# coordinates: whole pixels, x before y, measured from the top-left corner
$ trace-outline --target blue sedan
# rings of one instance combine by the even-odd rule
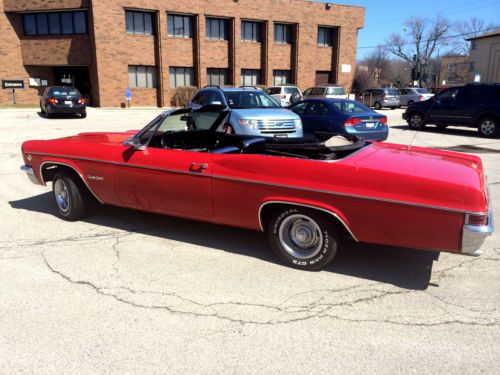
[[[300,116],[303,126],[304,135],[312,135],[319,131],[324,132],[345,134],[361,136],[368,140],[375,140],[382,141],[387,139],[388,135],[387,117],[376,112],[364,105],[354,100],[334,99],[310,99],[297,102],[287,108]]]

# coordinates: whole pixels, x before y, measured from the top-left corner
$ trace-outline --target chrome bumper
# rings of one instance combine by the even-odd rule
[[[25,172],[31,182],[35,184],[39,184],[39,183],[32,168],[32,167],[24,165],[20,167],[21,171]]]
[[[492,203],[490,197],[489,188],[487,192],[488,196],[488,202],[489,206],[488,213],[488,224],[481,226],[467,225],[467,224],[463,226],[462,239],[462,244],[461,253],[465,255],[478,256],[484,253],[480,248],[485,239],[492,234],[494,230],[493,221],[493,212]]]

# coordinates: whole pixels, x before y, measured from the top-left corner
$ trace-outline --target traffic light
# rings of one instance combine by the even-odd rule
[[[412,68],[411,75],[411,80],[414,81],[417,79],[416,76],[416,69],[414,68]]]

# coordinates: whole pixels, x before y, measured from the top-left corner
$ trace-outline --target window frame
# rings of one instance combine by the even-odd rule
[[[336,27],[326,26],[318,26],[317,39],[317,45],[321,47],[332,47],[334,46],[333,35],[333,31]]]
[[[225,41],[229,40],[228,25],[228,19],[226,18],[214,17],[206,16],[205,21],[206,25],[205,26],[205,37],[207,40],[218,41]],[[217,31],[218,36],[212,36],[213,32],[212,28],[214,23],[218,23],[218,33]],[[223,25],[223,29],[222,36],[220,31],[221,29],[221,23]]]
[[[211,67],[207,68],[207,85],[216,85],[221,86],[228,85],[232,84],[229,82],[231,81],[230,76],[230,72],[228,68],[209,68]],[[214,75],[217,74],[218,76],[219,83],[214,83],[211,79],[213,75]],[[220,83],[221,81],[220,77],[223,77],[223,83]]]
[[[193,15],[186,14],[172,13],[167,13],[167,36],[172,38],[191,39],[193,38]],[[175,23],[177,18],[182,18],[182,34],[176,34],[175,29]],[[186,36],[186,25],[188,25],[188,31]],[[171,26],[172,28],[172,34],[171,31]]]
[[[262,41],[262,31],[263,23],[262,21],[248,20],[241,20],[241,28],[240,32],[241,36],[241,41],[245,42],[254,43],[261,43]],[[250,39],[246,39],[246,26],[250,26],[251,28],[251,34]]]
[[[243,68],[241,69],[240,80],[241,86],[253,86],[262,85],[262,69],[251,69]],[[250,72],[255,73],[256,73],[255,78],[255,83],[253,82],[249,84],[245,83],[245,78],[247,75],[245,74]],[[251,80],[252,82],[253,80],[253,74]]]
[[[293,84],[292,79],[292,72],[291,70],[281,69],[274,69],[273,72],[272,79],[274,87],[275,86],[285,85],[289,85]],[[279,77],[281,80],[279,83],[276,79]],[[285,78],[285,81],[283,81],[283,78]]]
[[[148,65],[128,65],[129,86],[127,87],[134,89],[155,89],[158,87],[157,78],[157,67]],[[143,86],[139,86],[139,70],[144,70],[144,79],[147,85]],[[135,85],[131,85],[130,74],[133,73],[135,77]],[[149,83],[150,79],[149,78],[151,72],[151,86]],[[131,70],[132,69],[135,71],[131,72]]]
[[[85,9],[77,9],[79,10],[63,11],[35,12],[22,14],[23,36],[33,37],[34,36],[45,36],[68,35],[84,35],[89,33],[88,20],[88,11]],[[76,14],[82,14],[84,19],[84,32],[77,32],[75,27],[76,21]],[[31,18],[33,23],[34,33],[27,33],[26,22],[27,18]],[[71,31],[67,32],[64,31],[64,27],[66,27],[70,24],[63,23],[63,15],[69,15]],[[38,20],[44,18],[46,23],[46,32],[41,32]],[[59,32],[51,32],[55,28],[55,24],[57,24]]]
[[[169,66],[169,67],[169,87],[170,89],[174,89],[178,87],[183,87],[192,86],[196,84],[195,81],[195,74],[194,67],[171,66]],[[179,70],[182,69],[184,78],[184,84],[186,81],[186,72],[190,71],[191,75],[191,84],[189,85],[183,84],[185,85],[179,85],[177,84],[177,80],[178,70]],[[172,77],[174,77],[174,86],[172,86]],[[174,70],[174,72],[172,75],[172,70]]]
[[[155,35],[155,11],[146,11],[130,9],[125,9],[125,29],[127,34],[132,35]],[[136,21],[136,16],[142,16],[142,30],[138,30],[135,25]],[[131,26],[132,31],[129,31],[127,15],[131,15],[131,20],[132,24]],[[146,16],[149,16],[151,29],[148,33],[147,27]]]
[[[284,45],[288,45],[292,44],[292,24],[287,23],[275,22],[274,25],[274,42],[275,44]],[[282,37],[279,41],[278,39],[278,30],[282,28]]]

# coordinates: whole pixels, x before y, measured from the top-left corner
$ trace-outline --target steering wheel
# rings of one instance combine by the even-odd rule
[[[184,140],[180,135],[175,133],[176,132],[166,132],[161,136],[160,141],[161,147],[165,149],[181,149],[186,150],[187,148],[186,144]]]

